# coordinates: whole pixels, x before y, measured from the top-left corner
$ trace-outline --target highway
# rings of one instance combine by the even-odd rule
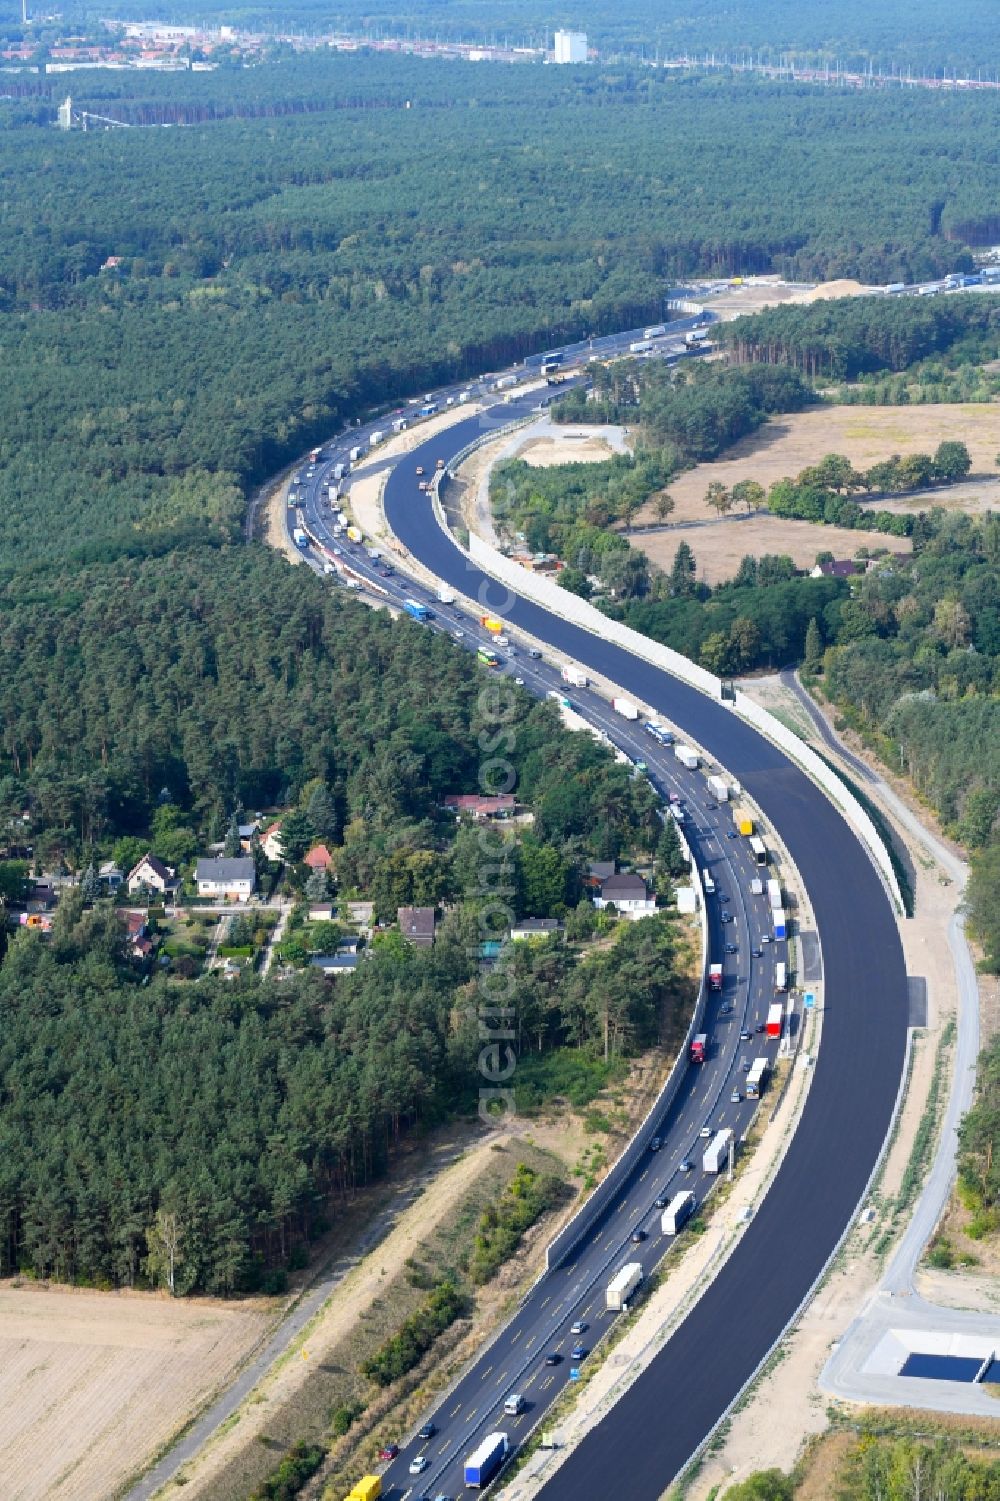
[[[880,1153],[891,1119],[903,1063],[907,1013],[906,977],[895,919],[874,868],[847,824],[801,771],[733,713],[645,662],[508,591],[478,572],[433,520],[427,496],[418,489],[417,465],[428,474],[481,433],[484,419],[471,417],[417,447],[393,466],[385,491],[386,516],[402,544],[439,578],[528,635],[607,678],[684,730],[742,782],[780,833],[809,891],[823,945],[825,976],[824,1034],[807,1106],[784,1162],[738,1249],[650,1367],[544,1488],[554,1500],[615,1494],[627,1472],[629,1498],[653,1501],[696,1451],[791,1320],[848,1225]],[[709,1062],[691,1071],[668,1118],[652,1126],[668,1139],[632,1176],[619,1201],[595,1224],[565,1264],[547,1275],[432,1417],[438,1430],[427,1444],[408,1443],[385,1474],[388,1495],[460,1495],[462,1459],[484,1433],[502,1426],[515,1444],[570,1376],[569,1326],[578,1319],[589,1326],[580,1341],[588,1351],[607,1326],[600,1293],[613,1271],[632,1258],[650,1270],[667,1246],[655,1234],[654,1198],[683,1184],[702,1196],[708,1185],[700,1172],[682,1173],[681,1160],[696,1157],[705,1120],[743,1130],[750,1106],[731,1107],[728,1096],[747,1045],[739,1042],[737,1022],[757,1026],[771,996],[767,957],[756,963],[748,952],[763,935],[764,907],[752,904],[744,843],[724,838],[725,812],[698,812],[692,843],[729,899],[735,922],[723,925],[718,900],[712,901],[712,958],[720,957],[725,928],[738,933],[722,998],[747,997],[732,1018],[709,1011]],[[641,754],[662,792],[674,786],[693,804],[697,786],[650,740],[639,753],[632,726],[618,725],[604,702],[572,689],[574,707],[600,722],[632,756]],[[355,547],[344,558],[390,598],[432,598]],[[547,691],[553,669],[521,654],[506,665],[536,691]],[[335,448],[302,488],[310,526],[326,526],[318,486]],[[461,645],[475,645],[477,626],[431,602],[437,628],[462,631]],[[532,1405],[521,1417],[500,1419],[503,1397],[520,1390]],[[504,404],[503,417],[509,421],[538,404],[538,394]],[[411,1478],[408,1464],[419,1449],[429,1460],[426,1471]],[[629,1239],[636,1227],[650,1236],[637,1246]],[[557,1365],[544,1364],[549,1353],[563,1357]]]

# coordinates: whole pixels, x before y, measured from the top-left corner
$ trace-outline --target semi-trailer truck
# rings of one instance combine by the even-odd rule
[[[476,1449],[465,1459],[464,1474],[464,1482],[467,1487],[482,1488],[487,1486],[500,1469],[507,1455],[509,1446],[508,1435],[504,1432],[495,1432],[486,1436]]]
[[[695,1203],[695,1197],[692,1191],[681,1191],[674,1197],[663,1211],[661,1218],[661,1230],[664,1235],[677,1235],[680,1230],[693,1211]]]
[[[772,909],[772,917],[774,929],[774,936],[777,941],[784,941],[787,937],[787,925],[784,910],[780,909]]]
[[[606,1288],[606,1309],[615,1312],[622,1311],[631,1295],[642,1281],[643,1271],[640,1263],[632,1262],[622,1267]]]
[[[707,1033],[698,1033],[691,1041],[689,1048],[689,1059],[691,1063],[700,1064],[705,1062],[707,1051]]]
[[[772,911],[780,909],[783,904],[782,899],[781,886],[779,881],[775,879],[769,879],[767,882],[767,891],[770,907]]]
[[[632,341],[629,345],[629,353],[634,355],[646,353],[651,351],[653,347],[651,339],[646,338],[641,340]]]
[[[787,971],[785,961],[779,961],[775,967],[775,976],[774,987],[776,992],[785,992],[787,989]]]
[[[734,1135],[730,1128],[725,1128],[717,1132],[706,1148],[703,1155],[703,1170],[707,1173],[718,1173],[728,1159],[730,1147]]]
[[[631,721],[636,721],[639,717],[639,710],[637,705],[632,701],[624,697],[612,697],[612,707],[616,713]]]
[[[723,967],[721,963],[714,963],[709,965],[708,976],[709,989],[713,991],[721,991],[723,982]]]
[[[700,763],[700,758],[698,754],[692,747],[681,744],[677,744],[674,749],[675,758],[679,760],[687,769],[696,770]]]
[[[762,839],[758,836],[752,836],[750,839],[750,848],[756,864],[759,866],[763,866],[767,864],[767,851]]]
[[[563,666],[560,674],[563,681],[573,686],[584,688],[588,686],[589,680],[586,673],[580,668],[571,663]]]
[[[765,1030],[768,1038],[780,1038],[782,1032],[784,1009],[780,1002],[776,1002],[769,1007]]]
[[[666,325],[662,323],[646,328],[643,333],[643,340],[649,340],[664,335],[667,331]]]
[[[746,1094],[748,1099],[759,1098],[763,1089],[767,1068],[768,1061],[765,1056],[755,1060],[746,1077]]]
[[[715,799],[720,803],[728,801],[729,795],[729,786],[725,779],[719,776],[708,776],[707,782],[709,790]]]

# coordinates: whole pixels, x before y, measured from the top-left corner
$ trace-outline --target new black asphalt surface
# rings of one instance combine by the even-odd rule
[[[825,971],[823,1037],[806,1109],[781,1167],[738,1249],[642,1377],[566,1461],[543,1490],[549,1501],[629,1495],[630,1501],[654,1501],[706,1438],[798,1309],[841,1238],[876,1165],[890,1125],[904,1058],[907,1017],[907,985],[901,945],[889,900],[867,854],[847,824],[803,772],[728,709],[640,659],[520,597],[476,570],[434,521],[415,474],[418,463],[430,474],[437,463],[479,436],[482,426],[475,416],[419,446],[399,462],[386,483],[385,508],[390,525],[403,544],[440,579],[589,668],[680,725],[745,786],[784,841],[809,892],[822,942]],[[503,413],[510,420],[528,408],[515,401]]]

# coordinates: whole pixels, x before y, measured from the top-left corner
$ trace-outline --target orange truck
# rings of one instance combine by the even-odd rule
[[[484,615],[480,617],[480,625],[492,634],[497,635],[501,634],[503,630],[503,626],[502,621],[489,615]]]

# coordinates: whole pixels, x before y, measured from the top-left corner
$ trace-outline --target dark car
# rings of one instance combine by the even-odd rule
[[[760,960],[763,956],[763,950],[759,947],[753,949],[753,957]]]
[[[704,805],[707,811],[716,811],[718,807],[718,804],[714,802],[708,802]]]
[[[571,1353],[571,1358],[575,1360],[581,1360],[588,1354],[587,1348],[583,1345],[578,1343],[573,1346]]]
[[[563,1356],[558,1352],[553,1351],[546,1354],[544,1364],[550,1367],[558,1366],[562,1362]]]
[[[731,831],[727,831],[727,838],[732,839],[736,839],[739,837],[738,832],[734,830],[729,830]]]
[[[661,1138],[658,1136],[654,1136],[651,1140],[649,1150],[654,1153],[659,1151],[661,1147]]]
[[[732,1013],[733,1009],[732,1001],[723,1001],[720,1006],[719,1011],[719,1015],[728,1015]]]
[[[631,1242],[634,1244],[641,1244],[647,1237],[645,1231],[640,1228],[636,1228],[631,1235]]]
[[[424,1442],[428,1441],[434,1437],[437,1432],[436,1425],[432,1422],[426,1422],[418,1431],[416,1436],[419,1441]]]
[[[765,1030],[766,1023],[761,1022],[756,1025],[755,1030],[757,1034],[762,1034]]]
[[[661,1209],[666,1207],[669,1202],[669,1195],[665,1194],[660,1194],[655,1200],[655,1207]]]
[[[734,955],[738,953],[738,945],[730,943],[725,946],[726,953],[730,955]]]
[[[723,912],[721,915],[721,921],[724,923],[730,923],[735,920],[733,914],[728,912]]]

